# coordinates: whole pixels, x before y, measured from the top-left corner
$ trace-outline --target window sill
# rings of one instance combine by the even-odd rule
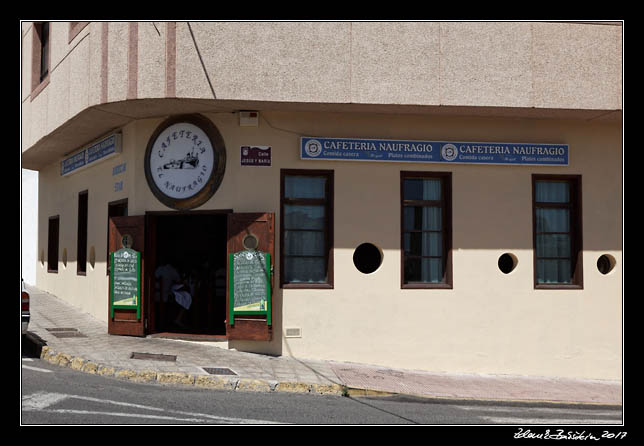
[[[427,283],[409,283],[401,285],[401,289],[453,289],[452,284],[444,283],[437,283],[433,284]]]
[[[535,290],[583,290],[583,285],[575,284],[555,284],[551,285],[539,284],[535,284],[534,287]]]
[[[314,284],[304,283],[287,283],[279,285],[283,289],[334,289],[334,285],[327,283]]]

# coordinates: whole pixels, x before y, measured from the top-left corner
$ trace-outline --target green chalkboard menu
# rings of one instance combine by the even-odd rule
[[[137,309],[137,318],[140,318],[141,282],[141,262],[140,253],[134,250],[127,248],[123,248],[119,250],[111,253],[110,295],[111,318],[114,314],[113,309]]]
[[[267,325],[271,325],[271,313],[270,309],[271,301],[270,276],[270,254],[254,250],[246,250],[229,254],[229,272],[230,324],[234,326],[234,315],[267,315]]]

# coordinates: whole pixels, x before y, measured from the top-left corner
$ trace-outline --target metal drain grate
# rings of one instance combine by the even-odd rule
[[[53,334],[56,338],[61,338],[88,337],[77,330],[79,329],[73,328],[46,328],[46,330]]]
[[[55,337],[60,338],[73,338],[77,337],[79,338],[83,338],[87,337],[87,336],[79,332],[54,332],[56,333],[52,333]]]
[[[132,352],[130,358],[131,359],[150,360],[165,361],[172,362],[176,361],[176,355],[170,355],[158,354],[146,353]]]
[[[212,375],[237,375],[235,372],[228,368],[209,368],[203,367],[203,370]]]

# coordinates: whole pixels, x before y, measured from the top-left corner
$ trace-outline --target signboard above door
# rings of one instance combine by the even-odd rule
[[[338,160],[361,161],[435,163],[487,164],[498,165],[528,165],[551,166],[569,166],[569,146],[564,144],[502,143],[476,142],[419,141],[415,140],[383,140],[340,138],[302,137],[300,144],[300,157],[304,160]]]
[[[151,137],[146,150],[144,166],[147,182],[155,197],[170,208],[181,210],[191,209],[200,206],[213,196],[223,179],[226,161],[226,152],[223,139],[214,124],[208,119],[199,115],[185,115],[171,118],[161,123]]]

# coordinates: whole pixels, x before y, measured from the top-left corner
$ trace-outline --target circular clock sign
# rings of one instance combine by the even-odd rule
[[[154,195],[163,203],[172,208],[182,210],[195,208],[203,204],[215,193],[223,178],[226,160],[223,139],[217,129],[211,121],[199,115],[172,117],[161,124],[150,138],[145,155],[145,171],[148,184]]]

